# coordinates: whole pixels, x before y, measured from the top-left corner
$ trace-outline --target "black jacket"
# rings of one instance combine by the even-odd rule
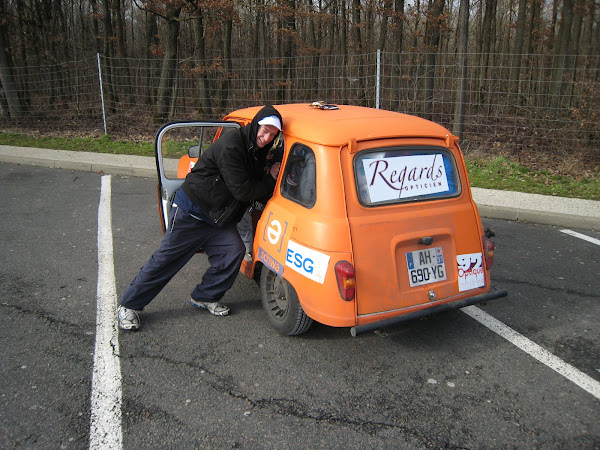
[[[221,137],[210,145],[206,151],[202,153],[198,161],[182,185],[183,190],[196,206],[205,212],[216,225],[221,226],[239,221],[243,215],[252,200],[263,200],[271,196],[276,182],[269,173],[265,173],[266,156],[276,139],[270,144],[261,149],[256,145],[256,137],[259,126],[258,121],[265,117],[273,115],[282,118],[273,106],[266,106],[259,111],[250,124],[242,128],[229,131],[225,128]]]

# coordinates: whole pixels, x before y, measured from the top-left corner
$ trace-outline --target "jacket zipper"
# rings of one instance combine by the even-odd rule
[[[234,199],[233,201],[218,218],[214,219],[213,220],[216,225],[219,225],[221,220],[223,217],[227,217],[226,215],[232,211],[237,205],[238,204],[238,200]]]

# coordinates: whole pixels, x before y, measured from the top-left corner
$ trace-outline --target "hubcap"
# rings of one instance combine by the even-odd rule
[[[271,297],[268,303],[272,314],[276,319],[282,320],[286,316],[288,308],[288,301],[283,280],[274,274],[274,279],[271,285]]]

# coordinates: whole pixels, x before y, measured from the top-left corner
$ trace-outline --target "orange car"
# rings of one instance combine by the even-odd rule
[[[417,117],[389,111],[346,105],[318,104],[288,104],[275,106],[283,118],[283,162],[275,190],[255,225],[252,259],[243,261],[240,269],[243,274],[258,281],[263,306],[270,324],[281,334],[294,335],[305,333],[314,321],[337,327],[351,327],[352,335],[403,321],[506,296],[505,290],[490,291],[490,271],[495,251],[490,232],[484,231],[470,188],[463,158],[455,137],[442,126]],[[165,226],[174,194],[193,165],[208,135],[216,138],[230,127],[242,126],[250,122],[261,107],[253,107],[232,112],[221,122],[189,122],[168,124],[159,131],[156,142],[161,218]],[[164,158],[168,134],[176,130],[183,131],[187,142],[198,142],[176,162]]]

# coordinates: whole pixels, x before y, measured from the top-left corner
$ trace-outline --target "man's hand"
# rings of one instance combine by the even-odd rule
[[[270,172],[271,175],[276,181],[277,179],[281,164],[280,162],[277,162],[271,167]]]

